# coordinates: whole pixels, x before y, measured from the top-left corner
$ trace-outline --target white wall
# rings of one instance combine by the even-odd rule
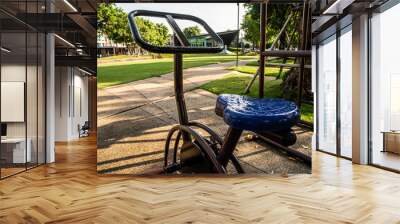
[[[12,81],[25,82],[26,68],[25,64],[20,64],[14,63],[16,64],[2,64],[1,69],[1,81]],[[10,137],[25,137],[25,122],[7,122],[7,136]],[[7,108],[1,108],[1,110],[7,110]]]
[[[68,141],[68,132],[69,127],[68,123],[69,111],[69,98],[68,94],[69,90],[68,91],[70,80],[69,73],[69,69],[66,67],[56,67],[55,70],[55,114],[54,112],[55,118],[55,141]]]
[[[79,138],[78,125],[82,126],[88,119],[88,78],[81,72],[77,69],[72,67],[56,67],[56,75],[55,108],[55,122],[56,128],[55,141],[70,141]]]

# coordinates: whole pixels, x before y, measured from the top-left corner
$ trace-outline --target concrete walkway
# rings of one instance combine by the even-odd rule
[[[175,103],[172,72],[160,77],[156,77],[98,90],[98,172],[105,173],[141,174],[152,168],[158,168],[162,166],[164,142],[168,131],[177,121],[176,107]],[[184,70],[184,87],[186,92],[185,96],[188,110],[189,118],[206,124],[221,134],[226,132],[227,127],[221,118],[214,114],[216,95],[197,88],[201,85],[210,81],[221,78],[232,71],[226,69],[233,66],[236,62],[229,62],[188,69]],[[258,142],[242,140],[237,149],[237,155],[240,156],[247,172],[256,173],[310,173],[310,168],[298,161],[294,160],[277,150]],[[309,145],[309,141],[301,144]],[[241,65],[247,62],[241,60]]]

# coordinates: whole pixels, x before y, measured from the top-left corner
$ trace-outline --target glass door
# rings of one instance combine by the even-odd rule
[[[317,141],[319,150],[334,154],[336,154],[337,147],[336,134],[337,130],[336,119],[336,97],[337,93],[336,88],[337,69],[336,62],[337,61],[336,54],[336,34],[319,44],[317,52],[317,56],[318,92],[317,98],[318,116],[318,137]]]
[[[339,98],[340,104],[339,108],[340,112],[340,156],[348,158],[352,158],[352,29],[351,25],[340,31],[339,45],[340,45],[339,49],[340,75],[340,91]]]
[[[370,162],[375,165],[395,170],[400,171],[400,102],[399,98],[400,94],[400,70],[398,53],[400,52],[400,32],[396,28],[400,19],[400,4],[398,4],[381,13],[374,14],[371,19],[371,54],[370,113],[370,138],[371,142],[370,155]]]
[[[45,64],[46,57],[45,46],[46,42],[45,35],[29,25],[13,17],[12,14],[6,14],[0,11],[0,91],[0,113],[1,133],[0,156],[0,178],[4,178],[37,166],[45,162]],[[20,16],[37,13],[43,13],[45,10],[44,6],[45,0],[41,1],[0,1],[0,8],[5,8],[14,12]]]
[[[1,112],[1,125],[2,129],[1,144],[1,175],[4,177],[26,170],[26,164],[31,161],[31,153],[27,139],[26,109],[27,71],[26,61],[27,61],[27,37],[25,32],[14,32],[2,32],[1,37],[2,56],[1,57],[1,104],[0,108]]]

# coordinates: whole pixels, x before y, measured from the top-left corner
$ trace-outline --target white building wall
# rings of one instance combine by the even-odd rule
[[[55,113],[56,119],[56,141],[70,141],[79,138],[78,124],[81,127],[88,119],[88,78],[76,68],[68,67],[57,67],[56,70],[56,109]]]

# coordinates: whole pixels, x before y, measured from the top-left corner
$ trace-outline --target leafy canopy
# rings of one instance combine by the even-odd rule
[[[199,27],[196,24],[195,26],[191,26],[187,27],[183,30],[184,35],[187,37],[191,37],[200,35],[201,31]]]
[[[267,47],[272,45],[272,43],[277,37],[279,32],[283,26],[290,13],[293,13],[292,18],[289,23],[284,33],[281,37],[279,41],[281,42],[282,47],[292,46],[298,44],[299,35],[298,34],[299,22],[298,22],[301,18],[301,13],[295,5],[291,5],[269,4],[267,10],[267,24],[266,28],[267,34]],[[242,22],[241,27],[244,32],[244,39],[252,43],[257,46],[259,46],[260,38],[260,4],[245,4],[245,8],[246,12],[244,18]],[[293,39],[289,44],[288,39]]]
[[[131,33],[128,20],[128,16],[126,12],[125,12],[114,4],[109,4],[101,3],[98,8],[98,14],[97,18],[98,24],[98,32],[105,35],[116,43],[121,43],[130,44],[134,42]],[[160,23],[154,23],[146,18],[137,17],[135,21],[138,27],[140,33],[143,39],[148,42],[155,45],[162,45],[166,44],[169,40],[170,36],[167,28],[164,24]]]

